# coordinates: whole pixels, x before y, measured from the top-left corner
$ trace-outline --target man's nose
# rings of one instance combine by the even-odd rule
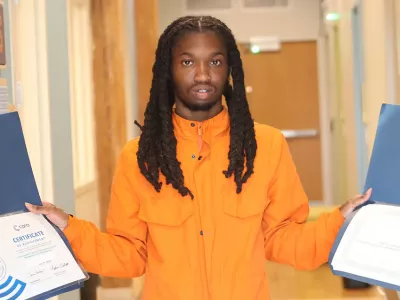
[[[195,82],[202,83],[207,83],[211,81],[210,69],[209,68],[208,64],[204,63],[200,63],[202,64],[198,64],[197,69],[196,67]]]

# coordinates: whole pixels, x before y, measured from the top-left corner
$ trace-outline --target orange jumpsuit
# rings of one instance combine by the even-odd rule
[[[142,300],[269,300],[269,289],[266,274],[266,260],[292,265],[298,269],[314,269],[327,261],[330,250],[344,219],[338,209],[320,216],[315,222],[305,223],[309,210],[308,200],[302,187],[286,142],[280,131],[265,125],[255,124],[258,147],[253,175],[244,186],[241,194],[237,195],[233,178],[226,179],[222,171],[228,167],[229,131],[230,125],[228,113],[225,108],[220,114],[205,122],[191,122],[173,114],[173,122],[177,139],[177,157],[181,164],[186,185],[193,193],[194,201],[188,196],[184,198],[169,185],[164,184],[161,193],[157,193],[139,172],[136,156],[139,141],[135,139],[126,144],[119,159],[113,184],[107,221],[107,233],[102,233],[90,222],[70,217],[68,226],[64,231],[78,259],[87,271],[105,276],[126,277],[137,277],[146,273]]]

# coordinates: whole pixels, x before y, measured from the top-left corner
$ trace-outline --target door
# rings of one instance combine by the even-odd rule
[[[317,45],[315,41],[308,42],[284,42],[279,52],[263,52],[254,54],[242,47],[242,54],[245,76],[245,83],[249,90],[248,97],[251,113],[256,122],[270,125],[281,130],[286,136],[296,167],[305,190],[310,200],[315,201],[323,201],[321,150],[319,108],[318,70],[317,65]]]

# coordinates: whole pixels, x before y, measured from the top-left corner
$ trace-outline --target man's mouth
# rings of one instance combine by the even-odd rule
[[[194,93],[195,98],[202,100],[204,100],[208,98],[214,91],[214,89],[212,88],[197,88],[193,90],[193,95]]]

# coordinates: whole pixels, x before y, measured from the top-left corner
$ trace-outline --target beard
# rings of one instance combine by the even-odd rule
[[[191,111],[196,112],[203,111],[208,111],[217,104],[220,100],[216,99],[215,101],[204,103],[191,103],[187,101],[181,101],[182,104]]]

